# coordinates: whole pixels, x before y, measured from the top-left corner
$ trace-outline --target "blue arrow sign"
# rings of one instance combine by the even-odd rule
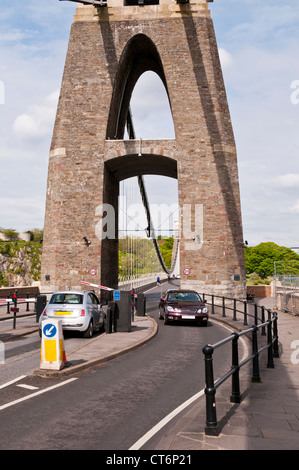
[[[120,299],[120,291],[116,290],[115,290],[113,294],[114,301],[119,301]]]
[[[51,338],[55,336],[57,332],[57,329],[55,325],[53,324],[48,324],[44,326],[43,331],[44,335],[47,337]]]

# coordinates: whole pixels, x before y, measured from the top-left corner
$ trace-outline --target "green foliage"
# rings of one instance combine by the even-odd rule
[[[29,272],[33,280],[37,282],[40,278],[41,260],[41,255],[42,247],[41,243],[34,241],[29,242],[20,240],[15,240],[13,239],[15,231],[8,232],[0,229],[1,232],[5,234],[7,238],[10,238],[10,241],[0,241],[0,254],[6,262],[1,264],[7,266],[0,271],[0,286],[8,286],[8,282],[7,275],[12,274],[24,276],[25,272],[24,265],[30,266]],[[18,266],[12,269],[12,265]],[[10,232],[11,236],[8,236]]]
[[[299,256],[292,250],[283,246],[280,246],[272,242],[265,242],[253,247],[245,247],[245,255],[246,271],[247,275],[255,273],[263,280],[274,275],[274,261],[276,265],[276,274],[285,274],[290,273],[295,274],[299,274]]]
[[[150,239],[132,238],[126,237],[119,240],[119,277],[124,277],[128,274],[132,274],[140,276],[149,273],[158,271],[161,269],[152,240]],[[171,267],[171,262],[173,241],[173,237],[167,238],[163,238],[159,237],[158,240],[161,253],[165,262],[166,266]]]
[[[9,287],[8,285],[8,281],[6,275],[6,273],[0,271],[0,287]]]
[[[168,237],[170,238],[166,238],[162,239],[162,243],[161,240],[159,244],[160,251],[163,257],[165,264],[169,270],[171,267],[172,256],[173,242],[174,242],[173,237]]]
[[[18,232],[17,234],[16,230],[9,228],[11,229],[5,229],[0,227],[0,232],[4,234],[9,240],[17,240],[18,238]]]
[[[32,229],[27,232],[30,233],[30,240],[36,242],[41,242],[41,241],[43,237],[43,230],[36,228]]]

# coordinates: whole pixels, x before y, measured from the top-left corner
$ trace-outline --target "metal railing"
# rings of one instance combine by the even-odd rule
[[[259,364],[259,356],[262,351],[267,350],[267,368],[274,368],[274,357],[279,357],[278,336],[277,317],[277,313],[267,309],[268,315],[268,320],[264,320],[265,308],[260,307],[263,317],[262,321],[258,316],[258,306],[254,304],[254,315],[248,314],[247,305],[244,304],[242,312],[244,316],[244,324],[248,324],[247,322],[248,316],[254,316],[254,326],[240,332],[234,332],[228,337],[212,345],[209,344],[204,346],[203,350],[205,366],[205,376],[206,416],[205,434],[215,436],[219,435],[220,429],[217,419],[216,404],[215,396],[217,388],[225,382],[228,378],[232,377],[230,403],[241,403],[241,398],[239,372],[243,366],[252,361],[252,382],[261,382]],[[213,361],[213,354],[215,350],[225,345],[231,341],[232,351],[232,362],[231,369],[215,382],[214,380]],[[244,335],[251,336],[252,350],[250,355],[239,363],[238,339]],[[267,337],[266,342],[263,346],[259,347],[258,342],[258,330],[261,329],[262,335]],[[233,307],[229,307],[233,310],[233,320],[236,320],[237,309],[235,299],[228,299],[233,301]],[[222,306],[222,316],[226,316],[226,308],[225,297],[223,301]],[[261,320],[260,324],[257,323]]]
[[[238,321],[237,313],[239,313],[243,318],[243,325],[248,327],[248,317],[254,318],[254,322],[257,326],[259,319],[261,323],[265,322],[265,318],[266,312],[270,311],[263,306],[256,305],[253,300],[250,302],[247,300],[241,300],[222,296],[218,296],[213,294],[208,294],[202,293],[201,295],[208,305],[211,305],[211,314],[214,315],[216,307],[221,310],[221,314],[222,318],[226,318],[228,310],[232,311],[232,317],[233,321]],[[265,335],[265,328],[262,329],[262,334]],[[210,301],[208,302],[207,300],[210,296]],[[253,311],[253,313],[250,313],[250,310]]]

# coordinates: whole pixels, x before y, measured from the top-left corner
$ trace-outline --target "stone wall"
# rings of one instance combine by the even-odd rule
[[[236,150],[213,25],[206,0],[198,0],[189,4],[179,4],[166,0],[157,5],[124,7],[122,1],[116,0],[107,8],[98,9],[79,5],[72,27],[49,159],[46,213],[44,232],[41,284],[45,290],[70,287],[77,288],[82,280],[113,287],[117,287],[117,239],[102,240],[98,229],[102,223],[101,206],[110,203],[117,215],[118,182],[122,179],[147,168],[168,176],[171,171],[178,179],[179,207],[190,207],[189,228],[185,228],[187,216],[181,219],[180,262],[182,286],[231,297],[245,297],[245,265]],[[174,121],[175,139],[164,145],[158,141],[148,142],[147,149],[138,160],[139,146],[123,140],[123,130],[132,90],[140,75],[147,70],[153,70],[159,75],[167,90]],[[87,246],[83,239],[84,235],[90,242]],[[189,268],[189,275],[184,274],[184,268]]]
[[[251,294],[252,295],[256,298],[262,298],[271,297],[272,295],[271,289],[271,285],[247,285],[247,294]]]

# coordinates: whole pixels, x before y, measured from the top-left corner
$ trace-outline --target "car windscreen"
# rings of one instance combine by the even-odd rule
[[[83,295],[71,293],[57,293],[53,294],[50,300],[51,305],[52,304],[82,304],[83,302]]]
[[[170,302],[187,302],[198,303],[202,301],[200,296],[196,293],[190,292],[177,292],[175,293],[169,293],[168,296],[167,301]]]

